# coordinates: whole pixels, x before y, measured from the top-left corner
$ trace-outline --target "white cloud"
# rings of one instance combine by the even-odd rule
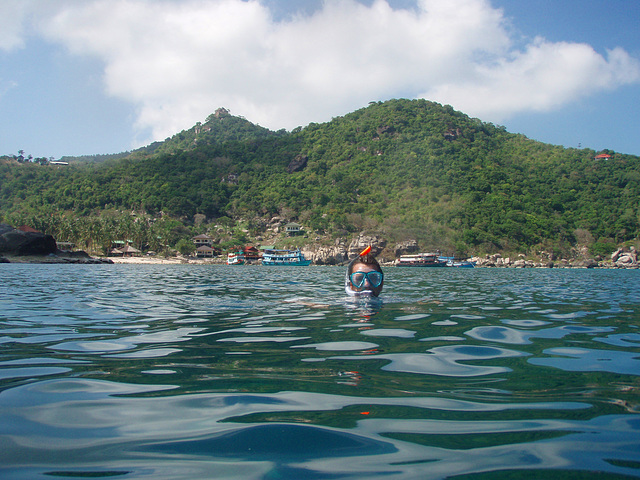
[[[604,57],[585,44],[553,43],[538,38],[522,51],[514,50],[501,10],[492,8],[488,0],[418,0],[415,10],[394,10],[383,0],[375,0],[369,7],[352,0],[328,0],[311,16],[293,16],[277,22],[260,0],[118,0],[58,1],[56,7],[41,13],[36,28],[50,41],[62,44],[73,54],[97,57],[104,63],[104,80],[107,93],[137,105],[139,129],[152,129],[154,139],[162,139],[205,118],[219,106],[230,108],[232,112],[274,129],[289,128],[315,121],[324,121],[376,100],[397,97],[423,97],[444,103],[481,118],[496,121],[518,112],[552,109],[597,91],[640,80],[640,64],[621,49],[613,49]],[[21,44],[21,26],[0,37],[0,48],[14,48]],[[24,10],[14,11],[14,18],[25,19]],[[21,2],[8,2],[15,9]]]
[[[620,48],[608,51],[607,60],[586,44],[550,43],[539,38],[523,52],[516,52],[494,65],[476,64],[474,73],[462,81],[455,80],[434,86],[420,96],[451,104],[468,114],[499,122],[518,112],[535,111],[551,111],[564,105],[601,90],[611,89],[621,85],[640,81],[640,63]]]
[[[24,34],[25,22],[33,6],[31,0],[3,0],[0,4],[0,50],[11,51],[24,46]]]

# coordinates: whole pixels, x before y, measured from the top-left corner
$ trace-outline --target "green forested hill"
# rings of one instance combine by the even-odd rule
[[[126,158],[95,164],[59,167],[9,162],[0,165],[0,210],[5,223],[50,222],[40,228],[57,228],[54,220],[79,223],[108,218],[111,229],[125,221],[115,212],[136,211],[150,226],[163,211],[163,223],[171,224],[172,242],[192,234],[194,218],[206,219],[197,229],[204,230],[208,224],[241,222],[257,235],[267,219],[276,214],[303,224],[307,231],[328,238],[364,230],[380,234],[391,241],[417,239],[422,248],[435,248],[462,253],[477,253],[501,250],[527,253],[539,249],[564,252],[578,244],[590,246],[594,253],[610,250],[615,245],[639,239],[640,157],[609,152],[610,160],[596,160],[593,149],[566,149],[537,142],[432,102],[421,100],[394,100],[376,103],[323,124],[313,124],[288,132],[271,132],[221,109],[198,125],[150,148],[138,150]]]

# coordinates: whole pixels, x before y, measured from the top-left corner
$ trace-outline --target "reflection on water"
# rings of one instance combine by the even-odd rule
[[[436,479],[449,477],[508,478],[508,471],[527,470],[534,477],[562,478],[562,471],[640,477],[640,320],[638,316],[640,275],[637,271],[552,270],[387,269],[384,292],[378,300],[345,298],[341,267],[284,268],[208,266],[54,265],[6,265],[0,266],[5,280],[0,291],[0,477],[10,479],[114,477],[119,478],[234,478],[324,479],[347,478]]]

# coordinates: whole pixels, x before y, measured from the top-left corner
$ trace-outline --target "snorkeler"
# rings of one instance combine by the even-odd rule
[[[347,294],[357,296],[371,296],[378,297],[382,290],[384,282],[384,277],[380,265],[371,253],[371,246],[368,246],[349,264],[346,275],[345,282],[345,290]]]

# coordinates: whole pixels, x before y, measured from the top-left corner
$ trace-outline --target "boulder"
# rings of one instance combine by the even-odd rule
[[[28,231],[22,231],[5,224],[0,224],[0,254],[7,254],[20,256],[37,255],[47,255],[57,253],[57,245],[55,239],[50,235],[46,235],[40,232]]]
[[[594,268],[598,266],[598,262],[594,259],[583,259],[585,260],[580,260],[573,263],[574,268],[575,267],[588,268]]]
[[[301,249],[306,258],[312,260],[312,263],[319,265],[339,265],[344,264],[356,257],[360,252],[370,245],[372,248],[372,253],[377,257],[385,247],[387,242],[383,239],[375,235],[366,235],[361,233],[358,237],[354,239],[349,243],[348,247],[343,239],[337,239],[334,245],[309,245]]]
[[[619,265],[630,265],[634,263],[635,263],[635,261],[632,255],[628,254],[621,254],[617,259],[615,263]]]
[[[623,250],[622,249],[618,249],[612,253],[611,256],[611,261],[615,263],[623,252]]]
[[[615,266],[627,268],[632,267],[636,267],[638,264],[637,250],[632,245],[629,249],[621,248],[617,250],[611,254],[611,261]]]
[[[372,252],[374,256],[379,255],[386,245],[386,240],[376,235],[369,235],[362,233],[360,233],[357,238],[353,239],[349,245],[347,252],[349,258],[353,258],[368,246],[372,246]]]
[[[303,249],[302,252],[306,258],[312,260],[312,263],[319,265],[339,265],[345,262],[347,259],[346,251],[344,245],[337,245],[333,246],[323,246],[313,249]]]

